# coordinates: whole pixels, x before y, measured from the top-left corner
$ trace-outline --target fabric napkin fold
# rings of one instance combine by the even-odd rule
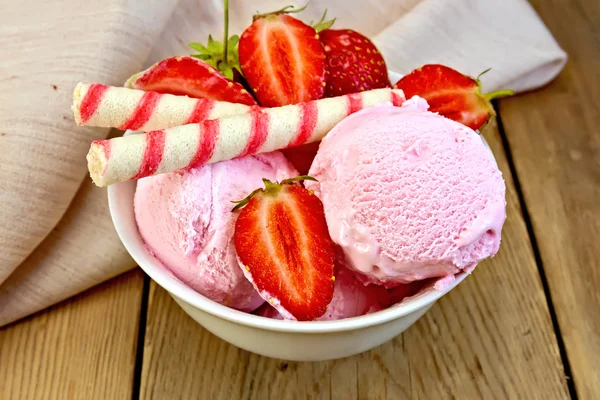
[[[11,56],[3,58],[0,80],[0,216],[0,327],[69,297],[135,266],[116,236],[109,216],[105,190],[94,187],[87,176],[85,157],[91,140],[106,137],[108,130],[76,127],[70,110],[72,89],[77,81],[98,82],[119,85],[130,75],[165,57],[190,53],[187,42],[205,42],[209,33],[216,37],[222,36],[222,0],[118,0],[82,2],[62,0],[59,5],[38,0],[26,0],[6,5],[0,15],[0,49]],[[346,1],[322,0],[313,2],[298,17],[305,21],[318,20],[326,8],[330,17],[337,17],[334,27],[354,29],[372,38],[384,55],[389,69],[405,74],[425,63],[442,63],[474,76],[488,68],[493,68],[482,79],[485,92],[506,87],[521,92],[542,86],[559,74],[567,57],[526,0],[396,0],[350,0]],[[304,5],[300,1],[230,0],[230,34],[241,33],[256,11],[271,11],[289,4]]]

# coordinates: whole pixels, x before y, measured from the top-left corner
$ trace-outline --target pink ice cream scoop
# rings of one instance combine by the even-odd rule
[[[506,217],[505,184],[491,152],[477,133],[461,124],[427,111],[427,102],[415,96],[400,107],[379,106],[351,115],[335,126],[322,142],[309,173],[319,181],[306,183],[322,200],[331,237],[343,250],[350,268],[361,273],[365,282],[383,284],[389,287],[433,277],[446,277],[445,282],[461,271],[470,272],[480,261],[497,253],[500,243],[502,226]]]
[[[262,178],[278,181],[287,178],[293,177],[298,174],[281,153],[275,152],[249,156],[189,170],[185,172],[170,173],[138,180],[134,201],[135,215],[140,233],[149,251],[167,267],[175,276],[201,294],[222,304],[245,311],[252,311],[262,304],[263,300],[243,274],[238,265],[233,240],[235,223],[238,213],[232,213],[232,200],[238,200],[245,197],[253,190],[263,185]]]
[[[317,319],[321,321],[335,320],[359,316],[378,311],[387,308],[390,304],[389,296],[386,290],[380,286],[370,285],[366,286],[358,280],[355,273],[343,267],[338,267],[335,275],[336,279],[333,298],[324,315]]]
[[[352,271],[340,266],[336,268],[334,294],[325,314],[316,320],[321,321],[335,320],[359,316],[378,311],[386,308],[391,304],[388,292],[381,286],[370,285],[366,286],[356,278],[356,274]],[[256,314],[264,317],[276,319],[283,319],[280,313],[273,307],[266,303],[256,311]]]

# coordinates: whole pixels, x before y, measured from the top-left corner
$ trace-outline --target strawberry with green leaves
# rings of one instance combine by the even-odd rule
[[[512,95],[514,91],[508,90],[501,90],[486,94],[481,94],[481,85],[479,79],[487,70],[480,74],[478,78],[472,78],[444,65],[434,64],[429,64],[418,68],[402,78],[393,87],[402,89],[407,99],[417,95],[427,100],[430,112],[436,112],[443,116],[463,124],[474,130],[481,128],[495,114],[491,99]]]
[[[333,97],[363,91],[391,86],[388,76],[387,68],[383,57],[375,45],[365,36],[353,30],[347,29],[340,30],[326,29],[318,33],[325,49],[328,77],[327,75],[326,97]]]
[[[127,81],[126,86],[132,88],[149,91],[179,95],[185,95],[196,98],[202,98],[251,105],[256,105],[256,101],[241,83],[234,81],[234,76],[240,76],[235,71],[240,69],[238,59],[237,45],[239,40],[237,36],[228,37],[228,0],[225,0],[225,39],[223,43],[216,41],[209,35],[207,46],[197,43],[191,43],[190,46],[199,53],[192,56],[171,57],[157,63],[148,69],[133,76]]]
[[[325,54],[317,33],[314,28],[288,14],[302,11],[305,7],[295,10],[292,5],[273,12],[255,15],[252,24],[242,33],[239,43],[239,59],[244,76],[261,106],[274,107],[320,99],[325,94]]]
[[[323,315],[332,299],[334,290],[334,270],[335,248],[329,235],[322,203],[312,192],[295,183],[300,180],[315,180],[306,175],[276,183],[263,179],[266,188],[254,190],[246,199],[238,202],[233,211],[242,208],[235,225],[234,242],[239,261],[246,276],[253,284],[261,296],[277,309],[284,316],[302,321],[311,321]]]

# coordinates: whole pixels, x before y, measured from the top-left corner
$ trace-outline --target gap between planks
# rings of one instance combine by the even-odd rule
[[[497,105],[497,101],[494,101],[494,105],[497,115],[497,121],[498,129],[502,144],[513,181],[523,217],[529,237],[536,264],[538,269],[547,304],[555,334],[564,370],[567,387],[571,398],[575,400],[578,398],[574,380],[572,376],[571,368],[562,333],[559,325],[555,308],[542,261],[536,237],[533,228],[527,205],[524,198],[520,181],[515,167],[512,153],[505,131],[500,112]]]
[[[140,398],[140,393],[142,373],[145,339],[147,324],[148,305],[150,284],[150,277],[144,273],[143,287],[142,292],[137,340],[134,374],[133,378],[132,399],[136,400]]]

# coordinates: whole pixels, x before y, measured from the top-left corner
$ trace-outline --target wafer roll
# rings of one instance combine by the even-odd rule
[[[253,154],[267,152],[321,140],[331,128],[347,116],[362,109],[384,103],[401,104],[406,98],[401,90],[377,89],[359,93],[275,108],[253,109],[249,113],[166,129],[93,142],[87,157],[90,174],[96,185],[105,186],[115,183],[178,170],[191,168]]]
[[[128,129],[142,131],[158,130],[186,124],[197,123],[212,119],[245,113],[249,111],[250,107],[245,105],[206,99],[201,99],[150,92],[120,87],[114,87],[97,84],[90,84],[78,83],[73,94],[73,104],[72,108],[76,123],[83,126],[113,127],[124,130]]]

